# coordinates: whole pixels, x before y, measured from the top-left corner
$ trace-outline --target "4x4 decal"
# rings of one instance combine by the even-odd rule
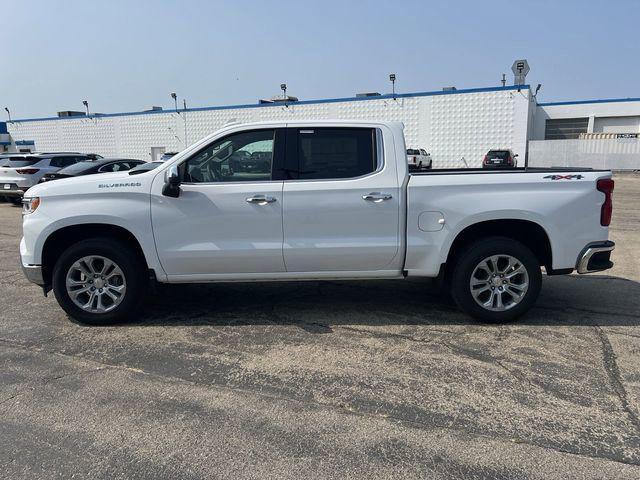
[[[579,174],[563,175],[553,174],[555,175],[550,175],[543,177],[544,179],[559,180],[564,180],[581,179],[585,178],[584,176]]]

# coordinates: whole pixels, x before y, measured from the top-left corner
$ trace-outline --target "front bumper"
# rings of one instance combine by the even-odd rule
[[[25,265],[20,262],[22,267],[23,272],[28,281],[41,286],[44,286],[45,284],[41,265]]]
[[[613,266],[613,262],[610,261],[610,256],[615,247],[615,243],[611,241],[605,241],[592,243],[586,246],[581,253],[578,258],[576,269],[578,273],[582,274],[601,271],[609,269]]]

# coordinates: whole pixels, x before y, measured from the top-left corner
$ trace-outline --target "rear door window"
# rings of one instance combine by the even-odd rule
[[[100,167],[98,171],[102,173],[109,172],[113,172],[121,170],[120,163],[118,162],[111,162],[113,163],[108,163]]]
[[[128,170],[139,164],[141,162],[133,161],[127,161],[125,162],[120,162],[120,171]]]
[[[52,157],[50,163],[51,167],[64,168],[86,159],[86,157],[64,156],[58,157]]]
[[[359,177],[374,172],[377,168],[375,145],[375,129],[367,128],[299,128],[297,132],[297,144],[298,174],[300,179],[342,179]]]

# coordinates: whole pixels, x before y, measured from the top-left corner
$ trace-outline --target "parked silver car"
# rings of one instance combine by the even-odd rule
[[[11,154],[0,159],[0,195],[5,196],[15,204],[20,204],[25,191],[37,184],[45,174],[56,172],[62,168],[84,161],[102,157],[92,154],[84,154],[73,152],[61,152],[57,153],[39,153],[35,154],[27,153]]]

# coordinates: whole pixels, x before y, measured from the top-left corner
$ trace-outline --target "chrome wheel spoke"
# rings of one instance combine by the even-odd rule
[[[109,288],[107,288],[104,293],[109,297],[115,302],[119,299],[119,295],[117,295]]]
[[[482,307],[483,306],[486,308],[492,308],[494,303],[495,293],[493,290],[490,294],[489,298],[486,302],[482,303]]]
[[[518,264],[511,270],[505,273],[505,278],[509,279],[510,280],[514,277],[520,274],[526,273],[526,271],[523,265],[522,264]]]
[[[115,266],[113,262],[107,259],[103,262],[103,266],[101,270],[100,269],[100,274],[105,276],[109,273],[107,272],[113,271],[113,267]]]
[[[102,294],[97,294],[96,297],[96,310],[99,312],[104,312],[105,309],[102,302]]]
[[[119,286],[115,285],[107,284],[106,289],[119,293],[122,293],[126,287],[125,286],[124,284]]]
[[[474,289],[472,289],[472,292],[475,294],[473,295],[478,295],[487,291],[491,289],[490,285],[486,284],[486,285],[480,288]]]
[[[71,293],[70,293],[72,297],[76,298],[80,295],[91,291],[91,287],[87,286],[86,287],[71,291]]]
[[[519,303],[523,296],[520,291],[518,291],[514,289],[510,286],[509,286],[504,290],[508,293],[512,299],[514,303]]]
[[[95,291],[92,291],[89,295],[88,301],[85,304],[81,305],[82,308],[86,310],[92,310],[92,308],[95,298]]]
[[[76,262],[72,268],[74,268],[74,267],[79,271],[86,277],[88,277],[92,276],[92,273],[91,268],[84,263],[84,259],[81,260],[77,262]]]
[[[473,288],[479,286],[485,286],[489,284],[488,280],[482,279],[483,280],[475,278],[472,277],[471,282],[471,287]]]
[[[496,292],[495,299],[496,297],[496,301],[495,308],[500,310],[504,309],[503,301],[502,296],[502,292]]]

